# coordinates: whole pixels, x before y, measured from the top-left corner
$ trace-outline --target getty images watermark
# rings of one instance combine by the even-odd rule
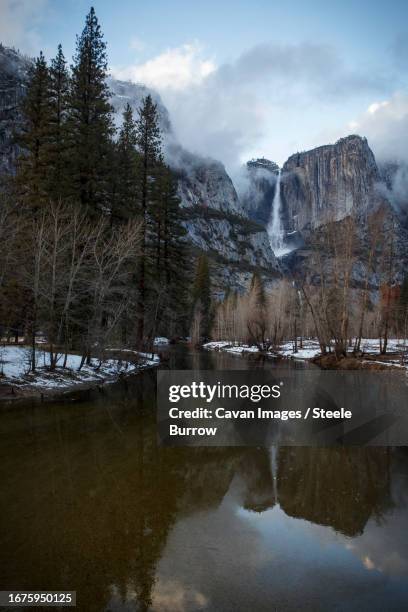
[[[405,406],[408,390],[406,377],[400,373],[386,372],[332,372],[313,370],[291,370],[277,369],[272,371],[262,370],[242,371],[159,371],[157,380],[158,400],[158,436],[161,444],[172,446],[264,446],[275,444],[294,446],[372,445],[408,445],[408,410]]]

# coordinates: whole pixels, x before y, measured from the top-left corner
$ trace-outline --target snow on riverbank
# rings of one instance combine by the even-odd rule
[[[294,346],[293,342],[287,342],[277,347],[276,351],[265,353],[271,357],[281,357],[299,360],[309,360],[321,354],[319,343],[314,339],[304,339],[302,343],[302,349],[298,341],[297,351],[294,353]],[[259,352],[258,347],[224,341],[215,341],[204,344],[203,349],[210,350],[224,351],[230,353],[242,354]],[[360,348],[362,352],[371,355],[380,355],[380,345],[378,339],[362,339]],[[394,339],[388,339],[387,354],[394,353],[400,354],[406,351],[408,347],[405,341]],[[398,359],[394,360],[389,359],[386,365],[399,364]]]
[[[165,337],[155,337],[154,342],[154,346],[167,345],[170,343],[169,339]]]
[[[361,345],[360,350],[365,353],[376,354],[380,354],[380,344],[378,339],[361,339]],[[403,340],[393,339],[389,339],[387,343],[387,353],[397,352],[400,353],[406,351],[408,347],[408,342]]]
[[[283,357],[303,360],[306,359],[311,359],[320,354],[320,348],[317,342],[313,340],[304,340],[302,349],[298,348],[296,353],[293,352],[293,342],[288,342],[278,347],[276,352],[267,352],[266,354],[271,357]],[[235,344],[225,341],[215,341],[204,344],[203,348],[207,350],[216,350],[235,354],[258,353],[260,349],[256,346],[252,346],[245,344]]]
[[[275,352],[267,352],[266,354],[270,357],[283,357],[297,359],[311,359],[320,354],[320,350],[319,343],[314,340],[303,340],[303,347],[298,349],[296,353],[293,352],[293,342],[287,342],[278,347]],[[250,346],[247,344],[235,344],[221,340],[217,342],[208,342],[202,346],[203,348],[209,351],[222,351],[228,353],[234,353],[240,355],[248,353],[259,353],[259,348],[256,346]]]
[[[302,347],[301,349],[298,342],[298,348],[297,352],[294,352],[294,346],[292,342],[288,342],[282,345],[278,349],[277,354],[284,357],[296,359],[305,360],[311,359],[317,356],[321,353],[320,347],[317,341],[313,340],[303,340]]]
[[[229,342],[218,341],[220,342],[210,342],[203,345],[203,348],[207,350],[220,350],[232,353],[242,354],[243,353],[255,353],[259,352],[258,347],[254,346],[250,346],[245,344],[239,345],[234,345]]]
[[[40,349],[36,353],[36,373],[29,372],[31,352],[28,348],[20,346],[5,346],[0,348],[0,383],[5,383],[22,387],[32,387],[36,389],[62,389],[71,387],[77,384],[101,382],[108,380],[112,381],[117,379],[119,375],[132,373],[138,370],[158,365],[160,361],[158,355],[132,352],[134,356],[134,360],[126,360],[115,358],[108,359],[100,365],[98,360],[92,358],[91,365],[85,365],[78,371],[82,359],[80,355],[67,355],[66,368],[62,368],[63,356],[59,361],[54,372],[47,369],[48,354]]]

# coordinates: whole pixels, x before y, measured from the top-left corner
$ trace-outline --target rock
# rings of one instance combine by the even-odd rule
[[[294,154],[285,162],[282,172],[282,197],[286,230],[291,231],[296,230],[301,232],[306,229],[312,229],[331,221],[339,221],[351,214],[358,216],[376,208],[384,200],[376,187],[381,179],[375,159],[366,139],[355,135],[341,139],[333,145],[322,146],[307,152]]]
[[[18,104],[25,93],[25,83],[27,79],[29,68],[31,64],[31,60],[21,55],[14,50],[6,47],[0,44],[0,175],[13,173],[15,161],[18,153],[18,148],[14,142],[14,129],[19,120]]]
[[[391,232],[394,238],[393,248],[395,263],[392,279],[396,283],[401,283],[407,263],[408,232],[404,227],[403,220],[388,196],[389,190],[366,139],[356,135],[352,135],[341,139],[336,143],[293,155],[285,163],[282,170],[281,192],[282,204],[282,218],[287,235],[294,231],[299,249],[292,252],[282,263],[285,272],[315,276],[315,282],[319,281],[318,272],[314,270],[311,262],[312,244],[322,228],[329,222],[339,223],[339,232],[344,221],[349,215],[355,219],[356,243],[356,261],[353,267],[351,282],[354,287],[362,287],[369,273],[369,287],[375,290],[384,282],[384,273],[378,274],[379,269],[385,268],[381,246],[376,254],[373,264],[374,271],[367,272],[364,261],[360,259],[362,253],[366,252],[369,243],[368,230],[370,220],[380,209],[383,213],[383,237]],[[329,253],[322,253],[323,267],[327,272],[332,266]]]
[[[110,101],[114,110],[114,118],[116,126],[121,126],[123,112],[128,102],[133,111],[135,120],[138,116],[138,110],[141,106],[143,99],[150,94],[154,102],[157,106],[161,131],[167,136],[172,131],[170,119],[168,112],[161,99],[160,95],[155,91],[148,88],[142,84],[118,80],[111,77],[108,80],[108,86],[111,94]]]
[[[262,224],[266,227],[268,225],[271,215],[272,202],[275,194],[276,180],[279,170],[279,166],[274,162],[263,158],[259,158],[248,161],[244,171],[246,175],[248,187],[242,195],[242,202],[245,210],[250,218]]]
[[[210,208],[228,214],[246,215],[240,202],[233,184],[222,163],[213,159],[200,157],[189,152],[176,143],[169,143],[166,149],[166,155],[168,162],[178,176],[179,186],[178,192],[183,207],[195,207]]]
[[[247,285],[254,270],[259,270],[268,280],[280,275],[280,266],[272,251],[267,233],[263,226],[249,219],[245,207],[240,201],[234,186],[223,165],[215,160],[198,156],[190,153],[174,143],[167,146],[168,161],[178,176],[178,191],[184,211],[185,223],[189,239],[194,246],[202,251],[206,251],[212,260],[212,268],[221,296],[226,287],[243,290]]]

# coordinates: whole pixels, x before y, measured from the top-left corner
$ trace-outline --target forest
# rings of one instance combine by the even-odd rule
[[[155,335],[187,336],[194,313],[207,309],[209,298],[208,266],[204,257],[198,260],[197,279],[182,222],[183,216],[178,196],[176,179],[164,160],[157,108],[150,95],[145,96],[136,116],[128,103],[123,113],[121,127],[115,128],[106,80],[108,73],[106,45],[93,7],[86,18],[85,26],[77,41],[73,64],[68,66],[61,45],[49,66],[41,52],[30,69],[27,90],[21,102],[22,128],[14,133],[19,153],[15,162],[15,174],[2,177],[0,216],[0,326],[5,340],[24,338],[32,346],[31,371],[36,369],[36,345],[39,338],[46,339],[50,370],[65,364],[70,351],[81,352],[82,364],[90,361],[92,355],[103,361],[107,345],[143,349],[151,347]]]

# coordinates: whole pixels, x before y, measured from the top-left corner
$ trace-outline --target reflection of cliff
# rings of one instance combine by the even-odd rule
[[[364,527],[371,515],[381,516],[389,490],[389,448],[288,448],[279,449],[278,479],[279,502],[286,514],[322,525],[327,525],[348,536],[354,536],[363,532]]]
[[[275,505],[275,501],[273,482],[272,478],[269,454],[265,449],[254,449],[246,450],[241,459],[239,467],[239,475],[242,481],[243,487],[243,493],[242,504],[245,509],[257,512],[263,512]]]

